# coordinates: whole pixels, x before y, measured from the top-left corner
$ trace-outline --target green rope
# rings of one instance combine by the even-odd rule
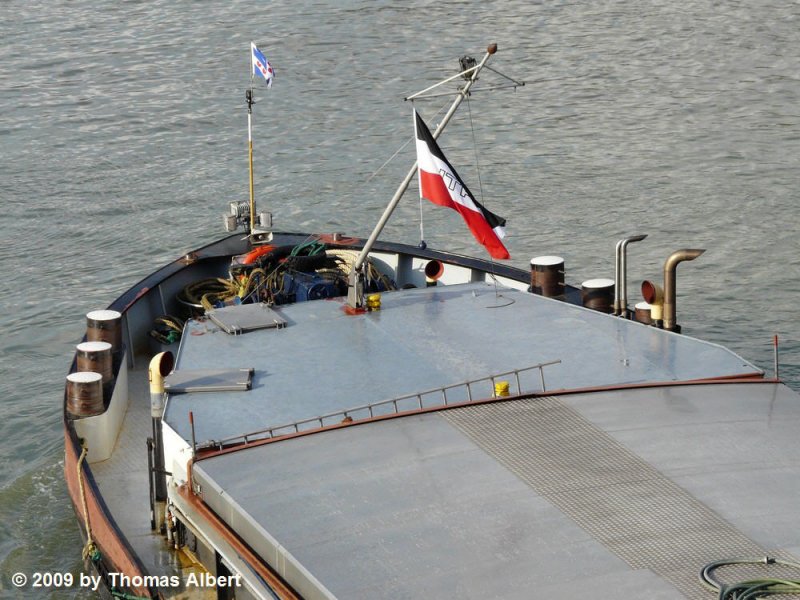
[[[157,340],[162,344],[171,344],[180,340],[184,324],[181,319],[168,315],[164,315],[157,317],[154,321],[154,327],[148,334]]]
[[[707,588],[718,592],[718,600],[753,600],[773,595],[800,595],[800,580],[794,579],[764,578],[745,581],[730,585],[725,584],[714,577],[713,572],[717,569],[722,567],[740,564],[752,564],[777,565],[800,569],[800,564],[768,557],[761,559],[736,559],[715,561],[705,566],[700,573],[700,579]]]
[[[150,598],[135,595],[120,591],[115,588],[110,588],[110,592],[113,597],[125,600],[150,600]],[[88,558],[95,563],[100,563],[102,557],[100,551],[95,547],[93,551],[88,554]]]
[[[292,249],[290,256],[297,256],[303,254],[310,256],[317,255],[325,250],[325,244],[316,240],[309,240],[309,241],[299,244]],[[307,248],[308,252],[304,252]]]
[[[758,579],[743,582],[728,586],[724,586],[720,591],[720,600],[754,600],[771,595],[800,595],[800,581],[792,580],[770,579]]]

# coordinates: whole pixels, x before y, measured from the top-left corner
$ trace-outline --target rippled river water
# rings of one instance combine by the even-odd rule
[[[459,55],[481,56],[491,41],[501,48],[490,65],[528,83],[519,89],[475,93],[440,140],[448,156],[490,209],[508,219],[508,245],[514,265],[525,267],[532,255],[564,255],[569,283],[613,275],[613,248],[620,237],[647,232],[649,239],[630,248],[630,286],[644,278],[659,278],[665,256],[679,247],[707,248],[702,258],[678,269],[678,316],[685,333],[725,345],[772,373],[772,335],[780,335],[782,374],[789,384],[800,389],[800,243],[798,239],[800,169],[800,4],[789,2],[520,1],[490,2],[437,0],[308,2],[54,1],[45,4],[8,0],[0,4],[0,249],[3,307],[0,317],[0,593],[14,598],[9,576],[14,572],[80,571],[80,537],[62,480],[61,402],[64,378],[87,311],[101,307],[161,264],[222,235],[221,215],[229,201],[247,199],[246,107],[249,41],[256,41],[278,71],[273,90],[259,89],[254,113],[256,188],[260,205],[271,209],[280,230],[367,233],[414,158],[412,143],[371,177],[413,134],[410,106],[403,97],[455,72]],[[452,213],[425,207],[425,229],[428,245],[478,255],[482,252]],[[385,237],[416,242],[420,210],[414,187],[388,227]],[[434,123],[445,98],[417,103],[423,116]],[[75,589],[41,591],[41,597],[92,597]],[[486,73],[481,86],[501,83],[496,74]]]

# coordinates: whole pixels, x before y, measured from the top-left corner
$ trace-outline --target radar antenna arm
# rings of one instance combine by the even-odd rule
[[[363,267],[368,255],[395,209],[400,199],[407,189],[417,170],[417,162],[415,161],[412,167],[397,189],[356,260],[350,275],[348,298],[348,305],[354,309],[363,307],[363,288],[359,290],[359,284],[363,279]],[[453,103],[433,133],[433,138],[437,139],[448,123],[462,102],[468,95],[470,89],[477,79],[479,73],[489,59],[497,50],[497,44],[491,44],[487,49],[486,53],[480,63],[470,70],[472,74],[459,92]],[[454,79],[450,77],[447,81]],[[460,72],[456,77],[461,76]]]

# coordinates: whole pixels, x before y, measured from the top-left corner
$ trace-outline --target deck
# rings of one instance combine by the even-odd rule
[[[706,563],[723,557],[798,553],[800,545],[792,504],[800,491],[800,468],[791,462],[800,407],[789,388],[769,383],[723,383],[723,379],[759,377],[762,371],[722,347],[514,289],[477,282],[383,293],[381,311],[348,316],[340,299],[301,303],[275,308],[287,326],[232,336],[204,318],[187,323],[175,371],[253,368],[252,390],[171,394],[164,422],[185,445],[192,439],[188,416],[192,411],[198,445],[401,396],[451,386],[449,404],[467,401],[466,388],[457,384],[557,360],[543,369],[544,385],[537,369],[520,374],[520,391],[540,397],[443,409],[438,393],[417,399],[429,412],[367,422],[266,444],[197,461],[192,474],[204,502],[305,598],[529,598],[534,588],[538,597],[582,598],[603,586],[627,598],[704,598],[708,592],[697,584],[697,571]],[[763,485],[774,491],[769,510],[758,510]],[[491,397],[492,387],[471,389],[472,400]],[[768,437],[770,444],[755,449],[747,440]],[[716,383],[678,384],[712,378]],[[562,395],[559,390],[588,390]]]
[[[544,369],[547,390],[755,375],[762,372],[726,348],[524,292],[480,282],[384,293],[381,311],[355,316],[345,314],[341,299],[293,304],[275,309],[287,322],[286,328],[257,331],[238,336],[228,335],[207,319],[188,322],[175,369],[255,368],[252,391],[206,392],[170,395],[164,419],[186,442],[192,438],[187,414],[194,412],[196,442],[220,439],[378,401],[476,379],[555,360],[562,362]],[[538,372],[529,372],[521,378],[523,391],[542,391]],[[483,397],[492,395],[488,387]]]
[[[612,391],[497,402],[362,424],[271,443],[199,461],[193,470],[204,501],[266,559],[285,566],[287,577],[306,598],[526,598],[535,597],[585,598],[604,588],[624,598],[709,598],[696,577],[702,565],[720,558],[800,555],[796,499],[800,494],[800,468],[794,458],[800,410],[796,395],[783,385],[767,383],[735,384],[730,383]]]

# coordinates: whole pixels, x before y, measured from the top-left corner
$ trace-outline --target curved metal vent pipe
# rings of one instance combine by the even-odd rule
[[[164,523],[166,501],[168,497],[161,421],[163,416],[165,395],[164,378],[173,371],[174,363],[174,355],[169,351],[156,354],[149,363],[148,373],[151,401],[151,418],[153,430],[153,438],[148,443],[148,449],[152,448],[152,453],[148,455],[148,462],[153,461],[153,469],[154,477],[150,480],[151,506],[151,525],[154,530],[161,530]]]
[[[615,250],[615,276],[614,295],[613,314],[622,316],[627,319],[627,244],[644,240],[647,236],[647,234],[628,237],[617,242]]]
[[[694,260],[705,252],[705,249],[682,249],[672,253],[665,262],[664,267],[664,292],[663,323],[664,329],[672,331],[679,330],[676,321],[676,270],[679,263]]]

